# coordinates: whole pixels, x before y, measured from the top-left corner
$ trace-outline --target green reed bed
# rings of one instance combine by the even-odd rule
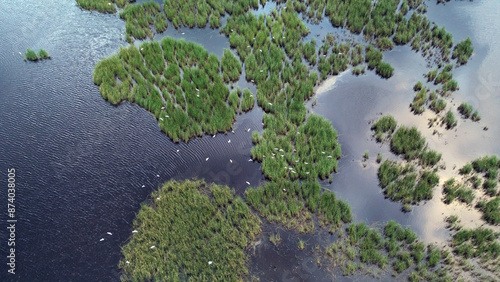
[[[432,100],[429,106],[429,108],[437,114],[443,111],[446,107],[446,103],[444,99],[439,98],[439,99]]]
[[[414,87],[415,92],[416,91],[418,91],[415,96],[414,100],[412,101],[410,105],[411,111],[415,114],[422,114],[425,110],[425,104],[426,104],[428,100],[427,93],[427,89],[426,87]],[[417,90],[416,89],[415,91],[416,88],[421,88]]]
[[[467,118],[471,118],[471,120],[475,121],[479,121],[481,118],[478,112],[478,111],[473,109],[472,105],[469,104],[465,102],[464,102],[459,105],[458,109],[457,109],[462,116],[467,119]]]
[[[125,0],[76,0],[76,4],[83,9],[93,11],[97,11],[103,13],[112,13],[116,12],[116,9],[115,2],[118,7],[123,7],[131,1]]]
[[[456,119],[452,111],[450,109],[444,116],[442,120],[442,123],[446,125],[446,129],[450,129],[454,128],[457,124],[457,123]]]
[[[226,49],[224,49],[224,51],[221,62],[221,66],[224,82],[228,82],[232,81],[233,82],[238,80],[241,74],[242,67],[241,64],[238,59],[234,56],[230,50]]]
[[[399,155],[403,155],[405,159],[410,160],[417,158],[420,154],[424,148],[426,143],[425,139],[421,134],[416,127],[412,127],[400,126],[396,131],[392,137],[390,145],[391,149],[394,153]]]
[[[160,5],[152,1],[139,4],[127,4],[120,13],[120,17],[126,21],[126,38],[128,42],[133,42],[134,39],[144,39],[147,37],[152,38],[153,36],[151,26],[154,26],[154,30],[158,33],[165,31],[168,25],[165,15],[162,11]]]
[[[473,229],[464,229],[460,230],[453,235],[452,242],[452,246],[454,250],[454,253],[465,258],[471,258],[475,257],[487,260],[496,260],[500,255],[500,233],[494,231],[490,229],[480,227]]]
[[[161,42],[144,42],[138,49],[132,45],[127,48],[122,48],[119,53],[98,63],[94,72],[94,82],[99,85],[102,96],[113,104],[117,104],[125,100],[135,103],[153,113],[159,121],[160,129],[176,142],[182,140],[186,142],[191,138],[206,133],[213,134],[217,132],[230,130],[234,121],[236,112],[239,106],[239,96],[231,108],[228,103],[230,91],[223,81],[219,61],[215,55],[209,54],[201,45],[165,37]],[[181,78],[180,68],[184,70]]]
[[[457,197],[459,201],[467,204],[471,204],[475,197],[474,192],[470,189],[465,187],[457,182],[456,182],[454,178],[452,178],[445,182],[443,191],[445,195],[444,201],[447,205],[448,204],[452,203]]]
[[[452,54],[452,59],[457,59],[457,65],[461,65],[466,64],[473,52],[473,48],[472,43],[469,37],[466,37],[468,38],[458,43],[455,47]]]
[[[26,54],[25,52],[24,60],[32,61],[36,61],[46,59],[50,59],[50,54],[49,56],[48,52],[43,49],[40,49],[37,54],[34,50],[30,49],[27,49]]]
[[[260,220],[251,211],[242,199],[236,196],[227,186],[209,185],[202,181],[187,181],[182,182],[170,181],[162,185],[160,189],[152,193],[150,203],[142,205],[132,227],[138,232],[133,233],[126,245],[122,249],[123,257],[120,261],[119,266],[123,271],[121,279],[127,281],[164,280],[241,280],[249,273],[246,264],[245,249],[256,237],[260,232]]]
[[[476,207],[482,212],[483,212],[483,219],[490,224],[495,225],[496,225],[500,224],[500,196],[498,196],[488,201],[484,200],[479,202],[478,203]]]
[[[397,123],[393,116],[388,115],[384,115],[386,116],[383,116],[372,125],[371,130],[374,131],[374,134],[378,143],[385,139],[392,136],[392,134],[395,130],[397,126]]]

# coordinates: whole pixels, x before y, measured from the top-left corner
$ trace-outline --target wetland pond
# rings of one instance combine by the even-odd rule
[[[0,49],[0,172],[12,167],[16,169],[17,263],[15,279],[8,275],[5,262],[0,269],[0,281],[119,281],[121,248],[131,233],[132,221],[149,194],[165,181],[196,178],[230,186],[242,197],[249,181],[253,187],[264,182],[260,163],[249,160],[252,146],[251,131],[262,131],[262,109],[256,106],[250,112],[237,115],[233,133],[204,136],[185,143],[175,143],[159,130],[157,120],[145,110],[127,102],[114,107],[103,99],[92,79],[92,73],[97,62],[129,44],[124,41],[125,22],[116,15],[82,11],[73,0],[43,2],[28,0],[21,5],[4,1],[0,10]],[[435,135],[427,127],[427,116],[413,116],[408,107],[414,96],[412,87],[428,70],[426,61],[407,46],[400,46],[384,53],[384,60],[394,67],[394,75],[386,81],[371,71],[357,77],[349,71],[325,82],[307,105],[308,111],[326,117],[337,131],[343,154],[332,183],[322,182],[322,187],[331,191],[351,205],[354,222],[365,221],[369,226],[382,227],[390,218],[413,229],[424,242],[442,244],[449,240],[449,232],[444,228],[444,217],[457,213],[466,226],[478,227],[480,214],[459,205],[444,205],[441,200],[441,185],[436,189],[433,199],[416,207],[409,213],[402,212],[400,204],[385,199],[378,184],[376,156],[380,151],[386,157],[394,158],[387,147],[372,140],[369,123],[383,114],[392,114],[400,124],[418,126],[432,148],[442,153],[446,165],[441,181],[453,176],[467,162],[486,154],[500,154],[500,128],[496,125],[500,119],[500,71],[497,66],[500,61],[500,1],[453,1],[443,6],[427,1],[429,20],[447,28],[458,41],[470,36],[474,44],[474,54],[466,65],[453,70],[461,89],[454,94],[451,103],[469,102],[483,115],[479,124],[461,119],[455,131],[438,128],[440,135]],[[313,234],[301,235],[264,222],[260,242],[250,250],[249,271],[263,281],[329,281],[333,278],[345,280],[365,280],[373,278],[359,274],[344,278],[341,273],[331,273],[316,263],[315,246],[327,244],[336,238],[320,228]],[[215,30],[182,28],[183,35],[170,25],[165,32],[154,37],[156,41],[167,35],[201,44],[211,53],[222,56],[224,48],[229,48],[229,38]],[[327,19],[317,25],[307,24],[311,31],[305,41],[313,37],[320,40],[330,31],[345,37],[345,29],[333,29]],[[18,53],[27,48],[46,49],[53,59],[27,64]],[[255,86],[245,80],[244,71],[236,85],[256,92]],[[269,236],[278,232],[283,239],[278,248],[269,242]],[[266,13],[276,5],[269,3],[255,13]],[[366,150],[371,154],[366,166],[362,165],[362,155]],[[305,250],[297,250],[298,237],[306,242]],[[8,235],[2,227],[0,240],[5,243]],[[1,254],[7,253],[7,244],[0,245]],[[1,189],[2,200],[7,198],[7,189]],[[6,188],[5,176],[0,183]]]

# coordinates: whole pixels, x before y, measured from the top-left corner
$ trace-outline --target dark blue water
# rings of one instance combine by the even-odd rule
[[[62,1],[26,1],[22,6],[4,1],[0,5],[0,33],[2,37],[0,45],[0,175],[2,214],[0,242],[1,263],[0,280],[39,281],[69,281],[119,280],[117,265],[120,257],[120,247],[130,235],[132,221],[141,204],[159,184],[172,178],[179,179],[196,177],[229,185],[241,193],[247,185],[245,180],[256,186],[262,179],[259,163],[248,162],[251,146],[251,133],[245,129],[261,130],[261,111],[257,110],[240,116],[234,126],[235,134],[212,136],[176,145],[161,133],[153,116],[137,106],[126,103],[115,107],[103,100],[92,80],[93,66],[101,59],[115,52],[126,43],[119,39],[123,36],[124,22],[114,15],[104,15],[80,10],[72,0]],[[16,198],[16,276],[8,276],[6,263],[7,247],[6,218],[7,206],[7,170],[11,167],[15,168],[17,185]],[[24,53],[26,48],[47,50],[53,59],[38,62],[24,62],[18,52]],[[229,46],[227,40],[218,40],[208,49],[213,52]]]
[[[96,63],[127,44],[123,41],[124,23],[117,15],[104,15],[80,10],[72,0],[58,1],[25,1],[18,3],[0,0],[0,149],[0,266],[0,281],[118,281],[120,275],[117,265],[120,258],[120,247],[129,237],[134,216],[148,196],[161,183],[170,179],[200,178],[231,186],[242,196],[248,180],[253,186],[263,182],[259,163],[248,162],[251,148],[251,135],[245,129],[262,130],[260,108],[238,117],[232,134],[209,136],[176,145],[160,132],[154,117],[141,108],[128,103],[112,106],[102,99],[97,87],[92,83],[92,72]],[[379,112],[392,110],[389,101],[396,105],[407,104],[413,96],[411,87],[425,70],[425,62],[404,48],[392,51],[384,57],[396,67],[396,75],[389,81],[381,80],[372,73],[354,80],[348,73],[333,91],[318,97],[319,106],[312,110],[330,119],[339,133],[344,155],[340,163],[340,173],[334,176],[334,184],[324,186],[334,191],[353,206],[354,218],[373,224],[393,218],[416,229],[421,234],[425,234],[426,224],[422,219],[429,213],[402,214],[398,204],[384,200],[376,181],[376,167],[370,163],[366,169],[359,162],[362,153],[369,149],[372,161],[379,150],[386,153],[385,149],[369,140],[368,121],[376,117]],[[329,277],[325,269],[318,270],[311,252],[301,259],[296,256],[295,239],[290,238],[281,252],[264,244],[254,257],[251,268],[259,272],[255,275],[279,280],[321,280]],[[7,168],[16,168],[16,276],[8,275],[6,262],[7,248]],[[203,44],[209,51],[219,55],[229,46],[227,38],[210,29],[185,29],[183,35],[169,27],[164,35],[184,38]],[[53,59],[40,62],[24,62],[18,52],[24,53],[26,48],[47,50]],[[484,24],[477,15],[472,20],[472,31],[481,29]],[[464,18],[467,14],[461,11],[471,4],[466,2],[451,10]],[[485,57],[489,49],[482,44],[477,60]],[[274,272],[292,264],[292,270],[282,274]],[[262,262],[271,257],[276,260],[273,268]],[[326,31],[318,26],[310,35],[322,34]],[[445,13],[440,6],[438,12],[430,8],[429,15]],[[488,109],[483,99],[479,105],[486,113]],[[495,115],[483,115],[485,120],[495,120]],[[487,148],[499,148],[492,140]],[[276,229],[266,227],[265,236]],[[440,229],[434,226],[432,230],[442,236]],[[491,95],[490,99],[496,101],[499,96]],[[247,87],[242,78],[239,85]],[[408,63],[418,65],[408,68]]]

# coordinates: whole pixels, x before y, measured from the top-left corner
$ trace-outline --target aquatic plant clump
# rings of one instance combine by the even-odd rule
[[[226,186],[210,185],[202,181],[187,181],[182,182],[170,181],[162,185],[160,189],[152,193],[150,203],[142,205],[133,223],[134,232],[127,243],[122,248],[123,257],[120,261],[119,266],[123,271],[122,280],[142,281],[159,280],[165,281],[192,280],[228,280],[233,281],[242,280],[248,273],[246,262],[245,248],[253,241],[260,232],[260,220],[249,208],[242,199],[238,197]]]
[[[403,155],[405,159],[410,160],[417,158],[425,145],[425,138],[421,134],[416,127],[411,127],[401,126],[395,133],[392,138],[390,146],[392,151],[397,154]]]
[[[209,23],[211,28],[216,28],[220,27],[220,18],[226,14],[235,15],[245,14],[250,8],[257,9],[259,4],[259,0],[241,1],[204,0],[189,0],[185,1],[181,0],[164,0],[164,9],[167,17],[173,24],[175,28],[186,26],[191,28],[196,26],[200,28],[204,27]]]
[[[312,232],[314,228],[313,214],[318,214],[321,225],[330,225],[333,230],[339,227],[344,223],[349,223],[352,219],[350,206],[346,202],[336,198],[333,192],[325,192],[320,195],[321,187],[317,181],[302,181],[302,182],[286,180],[267,182],[263,187],[251,188],[246,190],[246,201],[253,207],[264,217],[271,222],[279,222],[288,228],[292,228],[296,229],[300,232]]]
[[[148,37],[152,39],[154,34],[152,32],[151,26],[153,26],[157,33],[161,33],[167,29],[168,23],[164,13],[162,11],[160,5],[155,2],[150,1],[139,4],[132,4],[126,5],[120,13],[120,17],[126,21],[126,27],[125,31],[126,35],[126,40],[132,44],[133,39],[144,39]]]
[[[471,40],[468,36],[467,39],[464,40],[458,43],[453,50],[452,59],[457,59],[457,64],[460,65],[466,64],[473,52],[473,49]]]
[[[50,59],[50,54],[49,56],[48,52],[43,49],[40,49],[38,53],[38,55],[34,50],[30,49],[27,49],[25,56],[25,60],[31,61],[35,61],[45,59]]]
[[[446,272],[448,268],[446,265],[450,258],[450,253],[439,248],[431,244],[426,246],[423,242],[417,239],[417,235],[409,228],[405,228],[392,220],[385,224],[381,230],[368,227],[365,223],[351,224],[347,226],[346,230],[347,236],[339,236],[338,240],[325,248],[325,253],[330,259],[334,265],[343,269],[343,274],[349,276],[359,269],[363,271],[369,269],[368,273],[376,277],[385,272],[388,266],[393,270],[393,276],[406,272],[410,281],[448,281],[452,279]],[[398,280],[406,279],[398,276]]]
[[[158,119],[160,128],[175,142],[182,140],[186,142],[191,138],[206,133],[213,134],[230,130],[235,119],[237,108],[228,106],[229,90],[224,83],[220,68],[219,60],[214,54],[209,54],[202,46],[192,43],[166,37],[160,42],[144,42],[138,49],[132,45],[126,48],[122,48],[119,53],[102,60],[97,64],[93,74],[94,82],[98,85],[103,98],[116,105],[125,100],[135,103],[149,111]],[[248,108],[250,98],[246,97],[245,104]]]
[[[112,13],[116,12],[116,8],[115,4],[119,7],[123,7],[131,1],[127,0],[76,0],[77,4],[83,9],[89,10],[92,11],[97,11],[103,13]]]
[[[373,124],[371,128],[376,138],[377,142],[381,142],[384,138],[391,137],[397,126],[397,123],[393,116],[388,115],[384,115],[386,116],[383,116]]]

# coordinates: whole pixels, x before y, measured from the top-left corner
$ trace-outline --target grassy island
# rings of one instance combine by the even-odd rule
[[[441,154],[433,150],[427,148],[425,139],[417,129],[416,127],[411,127],[401,126],[397,129],[397,123],[392,116],[386,115],[378,119],[372,126],[372,130],[377,141],[381,142],[385,140],[390,141],[390,145],[391,151],[397,155],[401,155],[406,161],[406,164],[400,161],[393,161],[385,160],[378,169],[378,176],[380,185],[383,190],[386,197],[394,201],[400,201],[403,205],[403,210],[410,211],[410,204],[415,204],[425,200],[431,199],[433,195],[433,189],[439,182],[439,178],[436,166],[441,158]]]
[[[182,182],[172,181],[166,183],[157,191],[152,193],[150,202],[142,206],[133,224],[134,232],[127,243],[122,249],[123,257],[119,264],[124,272],[121,279],[134,281],[159,280],[165,281],[192,280],[218,280],[235,281],[240,280],[248,274],[246,263],[245,249],[256,237],[260,232],[260,220],[248,207],[242,199],[235,196],[234,192],[226,186],[210,185],[202,181],[187,181]]]
[[[196,44],[166,37],[160,42],[145,42],[137,48],[131,45],[97,64],[93,77],[104,98],[113,104],[129,101],[147,109],[159,120],[160,128],[175,141],[187,141],[194,136],[230,130],[236,113],[252,109],[255,101],[263,111],[263,133],[252,132],[252,140],[255,145],[251,152],[252,159],[262,163],[261,169],[266,179],[264,186],[248,188],[245,193],[247,203],[265,219],[302,232],[313,232],[316,222],[340,238],[324,251],[348,275],[368,264],[384,269],[390,265],[396,275],[408,270],[411,280],[450,280],[445,265],[449,259],[449,253],[434,246],[419,242],[412,231],[391,221],[380,231],[368,228],[364,223],[345,226],[352,218],[350,206],[329,191],[323,191],[319,179],[332,179],[341,151],[336,132],[329,121],[319,116],[307,114],[305,102],[312,98],[317,83],[352,66],[355,74],[363,73],[366,67],[387,78],[393,75],[394,69],[384,61],[382,51],[397,45],[409,44],[424,56],[439,57],[438,69],[430,81],[443,86],[442,97],[459,87],[452,82],[451,67],[440,68],[449,58],[453,42],[451,34],[431,23],[423,14],[426,9],[422,0],[345,1],[341,0],[283,1],[269,14],[257,16],[246,11],[258,7],[260,1],[194,1],[164,0],[163,12],[174,27],[221,27],[221,17],[228,15],[226,25],[219,30],[228,37],[231,50],[225,50],[221,60]],[[226,187],[210,186],[202,182],[169,182],[154,194],[151,205],[144,205],[133,226],[138,230],[123,249],[124,257],[120,263],[125,280],[241,280],[247,274],[243,250],[259,231],[258,219],[249,210],[247,206]],[[390,142],[391,150],[405,158],[403,162],[383,161],[378,173],[385,195],[403,204],[406,211],[410,205],[431,198],[433,189],[439,181],[435,168],[442,155],[427,148],[425,141],[416,128],[398,127],[393,117],[386,117],[373,126],[377,140]],[[126,21],[127,40],[152,37],[152,25],[158,33],[167,25],[160,8],[152,3],[126,6],[119,15]],[[304,37],[311,33],[299,15],[314,22],[328,16],[333,26],[346,28],[353,33],[362,33],[370,44],[364,45],[337,41],[328,34],[319,49],[315,39],[305,42]],[[229,90],[227,84],[238,80],[244,66],[247,81],[254,83],[258,89],[254,96],[248,89]],[[429,98],[441,112],[445,107],[433,90]],[[415,108],[420,109],[427,101],[426,89],[415,102]],[[279,245],[280,233],[271,236],[274,244]],[[194,233],[193,242],[185,241]]]
[[[44,49],[40,49],[38,53],[30,49],[27,49],[25,56],[25,60],[32,61],[42,60],[45,59],[49,59],[51,58],[49,54]]]
[[[192,137],[200,136],[204,133],[214,134],[218,132],[226,132],[231,129],[237,109],[248,110],[253,106],[253,98],[247,89],[243,98],[238,97],[234,102],[242,107],[229,107],[228,100],[230,92],[228,87],[224,83],[223,76],[228,76],[228,70],[224,69],[222,73],[219,60],[215,55],[209,54],[201,45],[165,37],[161,42],[145,42],[138,48],[132,45],[128,47],[120,49],[119,53],[103,60],[98,63],[93,74],[94,81],[99,87],[102,96],[114,105],[126,100],[135,103],[148,110],[158,119],[160,128],[175,142],[182,140],[186,142]],[[235,79],[238,75],[238,69],[231,65],[230,74],[231,79]],[[231,64],[238,63],[236,58],[232,57]]]

